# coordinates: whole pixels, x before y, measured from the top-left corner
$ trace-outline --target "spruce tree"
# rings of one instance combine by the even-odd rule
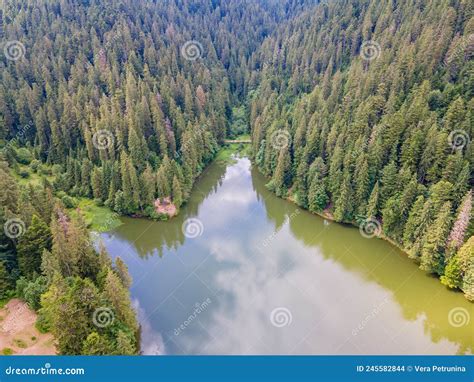
[[[442,207],[432,225],[428,228],[426,238],[422,248],[420,268],[430,273],[443,274],[445,263],[444,253],[446,242],[451,226],[451,202],[446,202]]]
[[[31,222],[26,231],[19,239],[17,247],[18,265],[22,274],[31,279],[35,273],[40,275],[41,271],[42,254],[45,249],[51,249],[52,237],[50,228],[37,215],[33,215]]]

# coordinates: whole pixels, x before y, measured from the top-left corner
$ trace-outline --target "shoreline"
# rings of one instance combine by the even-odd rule
[[[463,290],[459,289],[453,289],[448,287],[441,283],[441,276],[428,273],[420,269],[418,263],[414,259],[410,258],[409,253],[402,247],[392,239],[383,234],[381,231],[380,234],[374,236],[374,237],[385,241],[399,250],[410,261],[417,266],[418,271],[422,272],[429,276],[434,276],[438,281],[441,286],[445,287],[449,291],[462,294],[467,301],[472,302],[466,298]],[[337,222],[331,214],[327,212],[323,211],[322,213],[318,212],[314,212],[297,204],[294,199],[290,196],[285,197],[285,198],[277,196],[275,193],[269,190],[274,196],[282,200],[288,201],[297,207],[309,213],[309,214],[317,216],[330,221],[337,224],[345,225],[349,225],[355,228],[360,228],[355,222]],[[255,168],[264,178],[268,180],[268,177],[263,174],[258,167],[259,166],[252,164]]]

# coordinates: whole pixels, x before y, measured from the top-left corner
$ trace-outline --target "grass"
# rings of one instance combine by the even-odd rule
[[[25,349],[28,346],[26,342],[20,339],[14,339],[13,341],[15,345],[19,348]]]
[[[51,175],[41,175],[32,171],[32,170],[29,166],[20,164],[19,166],[18,173],[17,171],[13,171],[11,172],[20,185],[26,185],[30,184],[35,185],[40,185],[42,181],[42,179],[46,179],[50,182],[53,182],[55,176]],[[22,171],[28,171],[30,175],[26,178],[20,176],[19,172],[21,172]],[[47,166],[43,164],[44,167],[48,167]]]
[[[239,135],[239,136],[234,139],[236,140],[251,140],[251,138],[250,133],[245,134]]]
[[[110,231],[122,224],[117,214],[112,211],[108,208],[103,206],[98,206],[93,200],[85,198],[78,198],[79,202],[78,206],[81,210],[85,219],[87,226],[92,230],[98,232],[105,232]],[[12,171],[13,176],[15,177],[20,185],[26,185],[30,184],[35,185],[40,185],[43,179],[47,179],[50,183],[56,178],[52,175],[41,174],[33,172],[29,166],[20,164],[17,171]],[[29,176],[25,178],[20,175],[22,171],[29,171]],[[51,171],[51,166],[42,163],[42,168]],[[76,208],[71,208],[70,213],[72,216],[77,215]],[[9,299],[4,300],[0,300],[0,308],[4,306]]]
[[[235,163],[234,155],[237,154],[240,156],[248,156],[250,153],[250,144],[229,144],[224,146],[223,146],[216,156],[215,161],[220,163],[229,164]]]
[[[0,309],[4,307],[11,299],[16,297],[16,292],[13,290],[9,291],[8,291],[5,298],[1,299],[0,300]]]
[[[122,224],[121,220],[119,218],[118,214],[114,212],[108,208],[103,206],[98,206],[93,200],[85,198],[79,198],[79,202],[78,207],[80,209],[88,227],[92,230],[98,232],[105,232],[110,231]],[[70,212],[71,216],[78,215],[76,209],[71,209]]]
[[[216,156],[215,161],[222,163],[229,164],[235,163],[235,159],[233,157],[236,153],[240,156],[250,156],[251,144],[234,143],[230,143],[223,146],[219,151]],[[250,134],[243,134],[234,138],[234,140],[250,140]]]

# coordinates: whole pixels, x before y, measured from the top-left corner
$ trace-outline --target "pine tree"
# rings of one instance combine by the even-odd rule
[[[447,265],[445,270],[445,274],[440,278],[442,284],[454,289],[461,288],[463,284],[463,274],[459,260],[458,256],[452,256]]]
[[[299,165],[297,171],[295,183],[296,192],[297,196],[297,204],[304,208],[308,208],[308,193],[307,178],[307,174],[309,170],[309,166],[304,158]]]
[[[448,249],[448,253],[458,250],[463,243],[471,217],[472,205],[472,189],[465,196],[462,204],[461,204],[457,218],[449,235],[447,245]]]
[[[122,283],[122,284],[125,288],[129,289],[132,281],[128,271],[128,267],[127,266],[119,256],[115,260],[115,271],[120,279]]]
[[[180,208],[183,202],[183,197],[182,192],[181,185],[177,177],[175,176],[174,175],[173,182],[173,189],[172,196],[174,205],[178,208]]]
[[[124,331],[120,330],[117,335],[117,342],[116,349],[113,354],[122,355],[135,355],[137,352],[136,347],[133,342],[134,342],[130,335],[127,335]]]
[[[273,182],[275,187],[276,194],[279,196],[286,196],[287,190],[287,186],[290,174],[289,175],[290,165],[290,159],[287,146],[281,148],[279,154],[277,164],[273,178]]]
[[[31,279],[35,273],[40,275],[41,271],[41,264],[43,251],[51,249],[52,239],[50,228],[36,215],[33,215],[31,223],[25,233],[20,238],[18,242],[17,249],[18,263],[21,273]]]
[[[155,196],[156,180],[152,170],[151,166],[148,164],[145,170],[141,175],[141,195],[140,200],[144,202],[142,203],[147,206],[153,206],[154,200],[155,200]]]
[[[383,208],[388,199],[397,191],[397,168],[394,162],[390,162],[387,166],[385,166],[382,172],[381,182],[380,197],[380,206]]]
[[[7,297],[8,296],[8,292],[13,288],[13,285],[12,280],[8,272],[4,261],[0,261],[0,298],[2,299]]]
[[[474,301],[474,262],[472,259],[474,258],[473,254],[474,252],[472,244],[471,247],[471,262],[468,269],[466,271],[464,275],[463,282],[461,289],[462,289],[466,298],[470,301]]]
[[[113,350],[110,343],[107,339],[96,332],[91,332],[83,342],[82,350],[81,354],[86,355],[107,355],[111,354]]]
[[[420,221],[423,208],[424,204],[424,198],[421,194],[416,200],[411,209],[407,220],[404,227],[403,240],[404,246],[408,248],[414,242],[415,238],[415,231]]]
[[[50,329],[54,336],[57,343],[57,347],[61,354],[68,355],[80,354],[83,348],[82,344],[84,340],[93,330],[93,321],[92,319],[95,309],[100,306],[99,294],[97,289],[93,283],[89,280],[76,277],[71,280],[70,286],[66,286],[63,280],[57,278],[52,284],[47,292],[42,296],[41,305],[44,307],[42,311],[50,325]]]
[[[310,211],[315,212],[321,212],[327,206],[329,199],[323,181],[319,180],[317,176],[315,176],[312,181],[310,187],[308,198],[309,198],[309,207]]]
[[[455,288],[462,289],[469,300],[474,301],[474,236],[471,236],[468,240],[459,250],[455,255],[451,257],[445,271],[445,273],[441,278],[441,282],[451,288]]]
[[[351,187],[350,175],[348,172],[344,177],[344,181],[343,181],[341,190],[340,195],[335,204],[335,209],[334,216],[335,220],[339,222],[350,221],[352,220],[353,201]]]
[[[136,320],[135,313],[130,305],[129,292],[127,288],[125,288],[120,279],[114,272],[108,272],[105,282],[103,294],[103,298],[111,304],[111,309],[113,310],[115,317],[133,331],[138,330],[138,324]]]
[[[377,182],[371,192],[367,206],[366,215],[368,217],[376,217],[378,214],[379,208],[378,210],[379,202],[379,183]]]
[[[428,229],[426,239],[422,250],[420,268],[428,272],[442,274],[445,266],[444,250],[451,225],[451,202],[446,202],[442,207],[433,223]]]

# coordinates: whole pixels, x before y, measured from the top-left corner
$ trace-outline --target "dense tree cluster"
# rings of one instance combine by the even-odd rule
[[[170,196],[178,208],[188,197],[194,181],[216,152],[218,144],[230,131],[229,121],[234,103],[246,93],[247,85],[255,82],[246,71],[253,52],[278,23],[300,10],[309,0],[266,1],[249,3],[243,0],[190,2],[178,0],[172,1],[80,1],[74,0],[32,1],[8,1],[4,11],[6,40],[19,40],[25,48],[24,57],[14,62],[4,56],[0,62],[2,69],[0,89],[0,139],[14,139],[21,145],[27,145],[30,152],[15,150],[15,145],[9,145],[7,159],[12,166],[19,161],[29,163],[33,159],[56,165],[55,190],[63,190],[70,196],[90,197],[122,214],[138,214],[156,217],[153,200]]]
[[[316,0],[211,1],[81,0],[7,0],[3,14],[3,39],[21,42],[25,49],[19,60],[0,57],[0,142],[4,153],[0,165],[0,223],[4,228],[8,221],[12,229],[0,231],[0,299],[17,293],[39,312],[39,328],[52,331],[62,354],[137,354],[139,329],[129,298],[130,279],[125,264],[118,258],[113,265],[104,249],[95,250],[79,211],[73,218],[66,208],[74,207],[74,197],[90,197],[120,214],[156,217],[155,199],[170,198],[178,209],[188,199],[195,179],[214,156],[224,138],[246,132],[247,119],[251,125],[253,161],[269,179],[268,188],[313,212],[331,215],[336,221],[360,224],[368,219],[380,226],[384,236],[402,248],[426,271],[440,276],[442,284],[463,290],[467,298],[474,301],[473,181],[474,155],[474,7],[469,0],[414,1],[374,0],[337,0],[316,5]],[[27,178],[31,172],[39,174],[43,181],[20,186],[13,175]]]
[[[136,214],[159,218],[154,207],[156,198],[169,198],[178,208],[187,200],[195,179],[213,157],[224,137],[245,132],[243,108],[231,124],[232,115],[251,87],[257,85],[258,74],[246,70],[254,64],[254,52],[279,23],[296,15],[317,0],[298,0],[247,2],[166,0],[162,1],[129,0],[107,1],[51,0],[7,0],[2,11],[2,38],[15,44],[17,51],[8,52],[6,45],[0,60],[0,142],[2,149],[0,168],[1,205],[0,223],[4,228],[0,234],[0,299],[10,298],[15,293],[39,313],[38,328],[54,333],[61,354],[137,354],[139,347],[138,325],[129,298],[130,278],[125,264],[118,258],[113,265],[104,249],[95,250],[80,212],[71,215],[66,208],[75,208],[75,197],[92,198],[121,214]],[[34,172],[41,182],[18,183],[15,177],[28,178]]]
[[[468,299],[474,299],[474,263],[472,194],[474,159],[474,49],[474,7],[472,2],[463,0],[395,2],[391,0],[342,0],[322,4],[292,20],[264,42],[256,61],[262,63],[258,89],[252,100],[250,113],[255,160],[261,170],[272,179],[267,186],[281,196],[292,198],[301,206],[315,212],[331,214],[336,221],[357,223],[369,219],[382,227],[384,235],[403,248],[428,272],[440,275],[447,286],[463,289]]]
[[[118,257],[113,265],[105,249],[96,252],[80,213],[76,219],[70,218],[48,184],[19,188],[16,181],[11,175],[6,162],[2,161],[0,165],[0,187],[8,191],[4,195],[0,212],[0,224],[4,227],[0,235],[0,299],[11,297],[15,288],[17,295],[25,300],[31,308],[39,311],[38,328],[54,333],[58,349],[61,354],[136,354],[138,350],[138,325],[134,311],[131,307],[128,289],[131,284],[126,265]],[[108,316],[105,323],[96,316],[105,309]]]

